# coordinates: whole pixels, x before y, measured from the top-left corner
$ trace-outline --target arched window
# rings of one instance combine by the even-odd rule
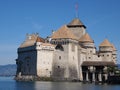
[[[60,44],[59,44],[54,48],[58,50],[64,51],[64,49],[62,45]]]

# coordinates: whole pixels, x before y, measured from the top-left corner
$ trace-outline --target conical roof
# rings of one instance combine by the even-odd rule
[[[88,33],[85,33],[80,39],[79,41],[82,42],[89,42],[93,43],[94,42],[91,38]]]
[[[77,40],[77,37],[71,32],[73,31],[70,31],[68,27],[65,25],[63,26],[57,31],[53,33],[52,38],[53,39],[62,39],[60,38],[69,39],[73,39]]]
[[[106,46],[107,47],[112,47],[111,43],[106,39],[100,44],[100,47]]]
[[[80,18],[76,18],[72,20],[68,25],[69,26],[83,26],[85,28],[87,27],[78,19]]]

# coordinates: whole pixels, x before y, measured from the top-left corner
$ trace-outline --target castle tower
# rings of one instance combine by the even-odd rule
[[[113,47],[110,42],[106,39],[100,44],[99,49],[99,54],[102,58],[103,61],[112,61],[112,57]]]
[[[77,39],[79,39],[84,35],[86,31],[86,26],[78,19],[80,18],[76,18],[72,20],[67,26],[74,34],[75,36],[76,34]]]
[[[44,42],[44,40],[37,35],[39,34],[33,34],[29,35],[27,34],[26,40],[22,43],[18,49],[18,53],[17,66],[17,76],[20,72],[21,74],[21,76],[32,76],[33,74],[33,76],[37,75],[36,66],[37,61],[37,57],[35,56],[37,56],[36,45],[35,45],[38,40],[42,42]]]
[[[95,60],[94,57],[95,53],[96,55],[96,50],[94,44],[94,42],[91,38],[88,33],[85,33],[79,40],[79,44],[81,48],[79,51],[79,67],[81,67],[80,70],[80,80],[84,80],[85,79],[85,75],[84,77],[85,74],[87,78],[86,79],[88,82],[88,67],[83,67],[83,62],[88,61],[94,61]],[[94,68],[92,66],[90,67],[89,65],[89,68]],[[92,73],[91,74],[92,76]]]
[[[32,35],[27,35],[27,36],[26,40],[22,43],[18,49],[18,59],[16,60],[17,66],[17,75],[16,73],[17,77],[15,78],[19,78],[19,77],[23,79],[25,78],[26,79],[33,79],[35,77],[51,77],[52,70],[53,56],[54,46],[49,43],[45,43],[45,40],[42,38],[37,35],[39,34],[30,34]]]
[[[60,80],[69,80],[78,79],[78,55],[77,57],[78,53],[78,49],[77,45],[78,41],[77,38],[65,24],[64,26],[63,26],[57,31],[52,35],[52,38],[51,43],[55,45],[55,48],[53,62],[53,72],[52,76],[54,79],[55,81],[55,79]]]
[[[52,44],[48,43],[46,43],[42,42],[42,39],[41,38],[37,38],[36,45],[37,57],[36,55],[37,59],[36,66],[37,76],[40,77],[51,77],[52,73],[52,68],[53,58],[54,46]]]
[[[116,60],[117,62],[117,50],[113,44],[112,45],[112,50],[113,48],[112,55],[112,60],[113,60],[115,64],[117,64]]]
[[[79,39],[80,45],[81,47],[86,49],[86,60],[93,60],[93,54],[97,53],[96,52],[96,51],[95,47],[94,42],[91,38],[88,33],[85,33],[80,39],[80,41]]]

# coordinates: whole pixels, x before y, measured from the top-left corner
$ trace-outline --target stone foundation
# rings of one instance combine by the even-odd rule
[[[29,76],[23,75],[25,76],[21,76],[17,77],[17,75],[14,79],[17,81],[53,81],[52,78],[48,77],[43,77],[33,76]]]

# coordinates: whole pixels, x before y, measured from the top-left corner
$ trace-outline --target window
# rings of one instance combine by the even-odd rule
[[[92,53],[92,51],[89,52]]]
[[[50,74],[51,76],[51,71],[49,72]]]
[[[60,68],[60,66],[57,67]]]
[[[100,55],[97,56],[100,57]]]
[[[61,56],[59,56],[59,60],[61,60]]]
[[[66,44],[66,41],[63,43]]]
[[[27,56],[26,58],[25,56],[25,61],[28,68],[30,64],[30,61],[31,57]]]
[[[54,48],[58,50],[64,51],[64,49],[61,44],[59,44]]]

